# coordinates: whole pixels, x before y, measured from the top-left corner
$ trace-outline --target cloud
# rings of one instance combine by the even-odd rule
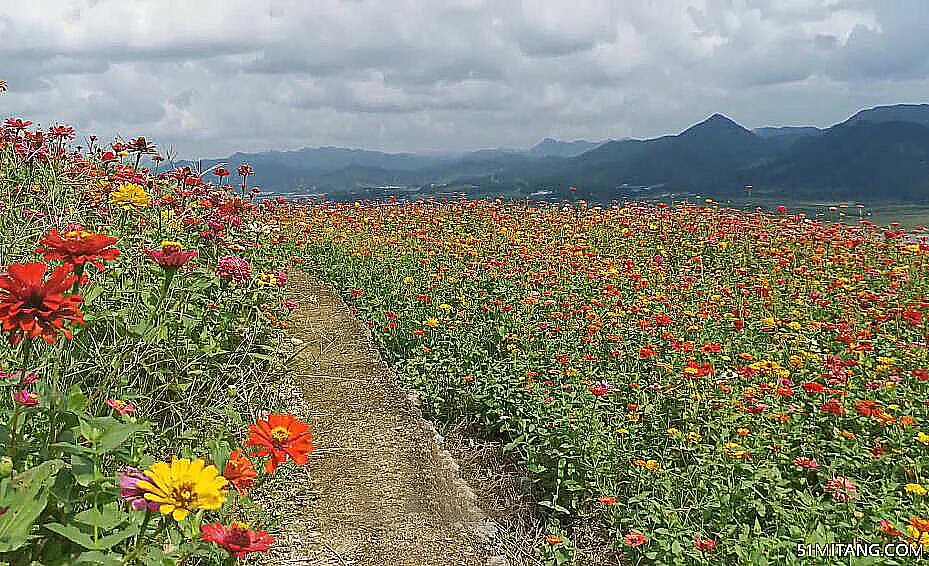
[[[869,104],[920,101],[929,86],[929,40],[920,22],[929,21],[929,5],[922,0],[674,0],[663,2],[608,0],[298,0],[5,0],[0,22],[0,75],[10,83],[10,92],[0,98],[0,114],[75,125],[85,135],[145,135],[188,156],[215,156],[230,152],[337,144],[399,151],[509,146],[523,148],[546,136],[570,138],[646,137],[677,131],[718,110],[749,126],[782,123],[828,125]]]

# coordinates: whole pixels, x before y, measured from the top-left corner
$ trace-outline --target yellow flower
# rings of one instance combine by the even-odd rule
[[[929,549],[929,532],[922,532],[912,526],[907,527],[911,540],[911,546],[918,547],[916,546],[921,546],[924,548]]]
[[[151,199],[143,187],[132,183],[125,183],[110,195],[111,202],[122,207],[127,209],[136,208],[148,208],[151,204]]]
[[[416,281],[411,277],[406,277],[405,279],[404,277],[403,283],[409,285],[413,284]]]
[[[927,434],[923,432],[919,432],[916,438],[918,442],[922,443],[924,445],[929,446],[929,434]]]
[[[905,491],[909,494],[915,495],[921,497],[927,495],[927,489],[920,485],[910,483],[905,486]]]
[[[426,325],[432,328],[437,328],[439,325],[439,321],[435,318],[431,318],[426,321]]]
[[[748,436],[752,433],[749,429],[745,428],[738,428],[737,431],[738,436],[743,438]]]
[[[669,438],[674,439],[680,438],[682,434],[677,428],[671,428],[667,429],[666,433]]]
[[[225,489],[229,481],[220,475],[216,467],[212,465],[206,466],[203,459],[191,460],[185,459],[173,459],[171,463],[159,462],[144,472],[149,481],[139,481],[138,487],[147,492],[144,499],[160,504],[160,512],[165,515],[171,514],[176,521],[184,521],[191,511],[200,510],[215,510],[221,508],[227,497]]]
[[[696,431],[692,431],[687,434],[687,440],[691,443],[697,443],[701,441],[702,439],[702,435]]]
[[[739,444],[730,442],[725,444],[723,451],[725,455],[734,460],[747,460],[750,456],[749,452],[741,447]]]
[[[450,312],[453,308],[451,305],[445,303],[438,305],[438,308],[446,313]]]

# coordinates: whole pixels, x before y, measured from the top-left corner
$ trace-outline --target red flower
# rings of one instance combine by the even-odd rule
[[[164,269],[175,271],[199,255],[196,251],[182,252],[182,247],[178,242],[163,242],[160,250],[144,250],[147,255]]]
[[[836,416],[840,416],[844,415],[845,410],[842,404],[837,399],[833,399],[828,402],[822,406],[820,410],[825,413],[830,413]]]
[[[214,175],[221,178],[227,177],[231,174],[228,170],[223,167],[218,167],[213,171]]]
[[[875,400],[860,400],[855,403],[855,408],[858,414],[866,417],[875,416],[883,412],[882,411]]]
[[[103,261],[114,261],[120,254],[119,250],[110,247],[117,243],[116,239],[105,235],[88,232],[81,229],[67,231],[63,236],[56,230],[51,230],[39,243],[44,246],[36,251],[41,254],[49,261],[57,260],[76,266],[82,266],[87,263],[92,263],[103,270]]]
[[[248,553],[265,552],[275,543],[275,539],[266,532],[262,531],[252,531],[247,525],[240,523],[234,523],[228,527],[218,524],[206,524],[201,527],[201,534],[202,540],[216,544],[229,552],[236,558],[244,558]]]
[[[596,397],[600,397],[608,395],[610,391],[610,389],[608,385],[604,383],[600,383],[589,388],[591,393]]]
[[[257,473],[251,461],[239,451],[237,450],[232,452],[223,472],[223,476],[232,484],[236,491],[247,496],[248,489],[252,487],[257,476]]]
[[[640,532],[636,531],[632,531],[624,536],[624,542],[628,547],[636,548],[645,544],[649,541],[646,536]]]
[[[617,503],[617,498],[610,496],[601,496],[598,498],[599,504],[609,507],[615,506]]]
[[[71,332],[65,327],[65,323],[84,324],[83,314],[79,307],[84,298],[78,295],[65,296],[64,294],[79,279],[71,273],[71,266],[67,265],[59,267],[47,282],[43,282],[48,266],[42,263],[10,265],[6,274],[0,275],[0,321],[3,331],[7,333],[12,344],[19,344],[25,336],[31,339],[41,337],[50,345],[56,341],[58,333],[64,334],[69,340],[72,336]]]
[[[694,548],[699,551],[704,553],[716,551],[717,543],[714,539],[704,539],[697,535],[694,539]]]
[[[260,420],[250,427],[250,436],[247,442],[247,446],[259,448],[253,455],[258,456],[271,456],[266,463],[266,470],[268,474],[273,474],[278,466],[286,461],[288,456],[300,465],[305,465],[308,460],[308,454],[314,450],[312,442],[312,433],[309,425],[296,419],[293,415],[270,415],[267,420]]]
[[[812,395],[818,394],[822,393],[825,389],[825,388],[822,384],[811,382],[803,385],[802,387],[807,394]]]

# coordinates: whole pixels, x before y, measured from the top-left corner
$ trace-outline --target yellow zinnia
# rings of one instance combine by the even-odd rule
[[[110,199],[112,203],[127,209],[136,208],[148,208],[151,204],[151,199],[142,186],[132,183],[125,183],[110,195]]]
[[[905,486],[905,491],[909,494],[915,495],[921,497],[927,495],[927,489],[922,486],[918,484],[914,484],[910,483]]]
[[[171,514],[176,521],[184,521],[191,511],[220,509],[225,501],[227,495],[225,489],[228,482],[218,471],[214,465],[206,466],[203,459],[190,460],[185,458],[172,460],[171,464],[159,462],[144,472],[149,481],[140,481],[137,486],[146,492],[145,499],[160,504],[160,512],[165,515]]]

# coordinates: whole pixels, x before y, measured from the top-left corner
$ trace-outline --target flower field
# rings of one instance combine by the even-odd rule
[[[539,551],[551,563],[565,563],[573,556],[572,525],[610,544],[633,563],[682,564],[706,562],[776,564],[797,563],[797,543],[854,541],[928,543],[929,369],[927,330],[929,246],[895,228],[810,223],[782,208],[775,214],[728,210],[715,206],[629,204],[600,209],[461,201],[440,203],[323,205],[301,209],[295,220],[306,236],[306,258],[341,289],[405,381],[422,394],[427,411],[439,421],[472,423],[483,433],[503,440],[525,461],[552,519],[552,532]]]
[[[310,426],[286,414],[269,414],[275,407],[269,384],[283,367],[279,351],[288,312],[297,306],[285,296],[287,260],[272,224],[266,221],[277,203],[257,204],[248,186],[249,170],[242,170],[234,187],[226,183],[227,171],[213,170],[207,183],[187,169],[159,171],[156,147],[143,138],[100,147],[93,138],[84,152],[70,145],[75,131],[63,125],[41,130],[20,119],[8,119],[0,128],[0,429],[0,562],[7,564],[222,564],[268,550],[276,541],[264,528],[276,521],[250,500],[249,491],[264,483],[271,487],[278,466],[305,464],[313,447]]]
[[[77,149],[68,126],[40,129],[11,118],[0,129],[0,491],[0,560],[12,564],[224,564],[272,548],[274,518],[248,497],[259,484],[273,491],[279,466],[305,465],[314,447],[310,425],[276,410],[270,387],[287,362],[280,350],[296,302],[286,297],[287,267],[301,267],[332,282],[373,335],[404,383],[419,393],[428,417],[501,442],[526,466],[551,529],[537,551],[545,564],[568,564],[579,548],[608,547],[630,564],[798,564],[797,545],[860,540],[929,547],[929,328],[929,244],[897,228],[812,222],[783,208],[774,213],[725,209],[715,205],[625,203],[601,208],[476,201],[335,204],[258,198],[249,166],[200,172],[169,167],[145,138]],[[857,563],[906,563],[885,557]]]

